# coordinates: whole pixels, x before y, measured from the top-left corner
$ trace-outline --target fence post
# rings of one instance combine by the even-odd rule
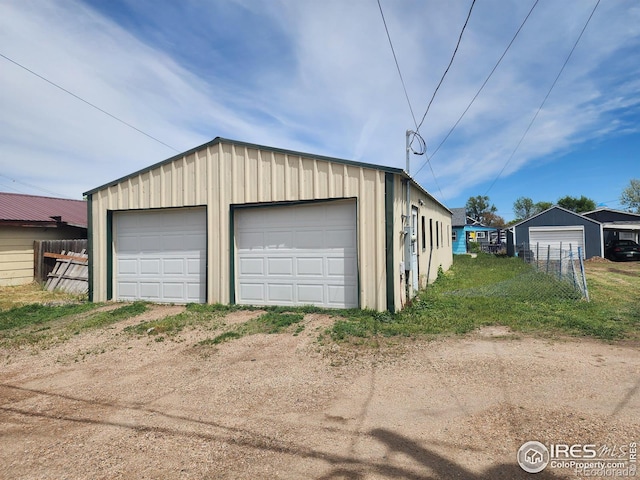
[[[536,245],[536,257],[535,255],[536,261],[536,271],[539,271],[539,242],[537,242]]]
[[[581,290],[577,283],[575,266],[574,263],[572,248],[572,246],[570,243],[569,257],[571,266],[572,274],[572,278],[574,286],[577,290]]]
[[[587,284],[585,271],[583,261],[583,257],[582,253],[581,248],[582,247],[578,246],[578,250],[579,262],[582,279],[584,289],[583,289],[585,300],[590,301]]]
[[[547,249],[546,269],[546,273],[549,274],[550,264],[550,244],[548,244]]]

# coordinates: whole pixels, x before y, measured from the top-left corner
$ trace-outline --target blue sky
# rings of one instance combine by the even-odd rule
[[[376,0],[183,0],[76,0],[20,1],[0,0],[0,53],[174,148],[168,147],[128,127],[0,57],[0,190],[80,199],[83,192],[220,136],[258,144],[405,168],[405,130],[416,129],[395,66]],[[470,196],[487,194],[505,220],[513,219],[512,204],[519,195],[552,202],[565,195],[585,195],[612,208],[620,208],[619,195],[631,178],[640,178],[640,3],[630,0],[602,0],[574,53],[522,144],[508,161],[553,82],[595,5],[597,0],[540,0],[507,54],[461,122],[431,160],[431,168],[424,166],[425,157],[412,155],[410,169],[420,183],[450,208],[462,206]],[[420,130],[430,154],[435,150],[477,93],[535,1],[477,0],[456,57]],[[380,0],[415,116],[420,119],[450,59],[471,1]]]

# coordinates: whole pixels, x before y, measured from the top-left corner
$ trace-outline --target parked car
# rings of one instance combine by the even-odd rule
[[[632,260],[640,260],[640,245],[634,241],[628,240],[615,240],[608,244],[605,250],[605,257],[615,261]]]

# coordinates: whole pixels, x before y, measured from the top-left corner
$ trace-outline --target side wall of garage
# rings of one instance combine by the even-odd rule
[[[418,215],[417,228],[415,233],[417,249],[419,288],[424,288],[437,278],[439,266],[446,271],[452,266],[453,260],[451,236],[452,229],[451,225],[452,215],[450,211],[411,181],[411,207],[417,209]],[[405,272],[400,270],[405,261],[403,219],[406,214],[406,191],[407,179],[395,174],[393,187],[394,195],[394,225],[393,236],[394,244],[393,267],[394,271],[393,282],[395,282],[394,295],[395,308],[400,309],[404,307],[406,286]]]
[[[360,307],[381,310],[387,309],[387,288],[385,239],[385,193],[387,172],[354,163],[336,163],[324,158],[314,158],[279,150],[260,148],[246,144],[219,141],[210,143],[179,156],[148,168],[88,193],[91,232],[90,245],[92,258],[91,275],[93,301],[105,301],[113,294],[113,230],[112,219],[114,211],[203,206],[207,206],[207,302],[230,303],[233,280],[230,276],[232,248],[231,205],[351,198],[357,198],[358,265]]]

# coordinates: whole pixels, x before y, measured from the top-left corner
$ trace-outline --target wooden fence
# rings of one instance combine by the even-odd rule
[[[56,260],[55,256],[45,254],[62,254],[62,252],[84,252],[88,247],[88,243],[87,239],[76,239],[74,240],[38,240],[34,241],[34,279],[39,282],[46,282],[53,271],[56,267]]]

